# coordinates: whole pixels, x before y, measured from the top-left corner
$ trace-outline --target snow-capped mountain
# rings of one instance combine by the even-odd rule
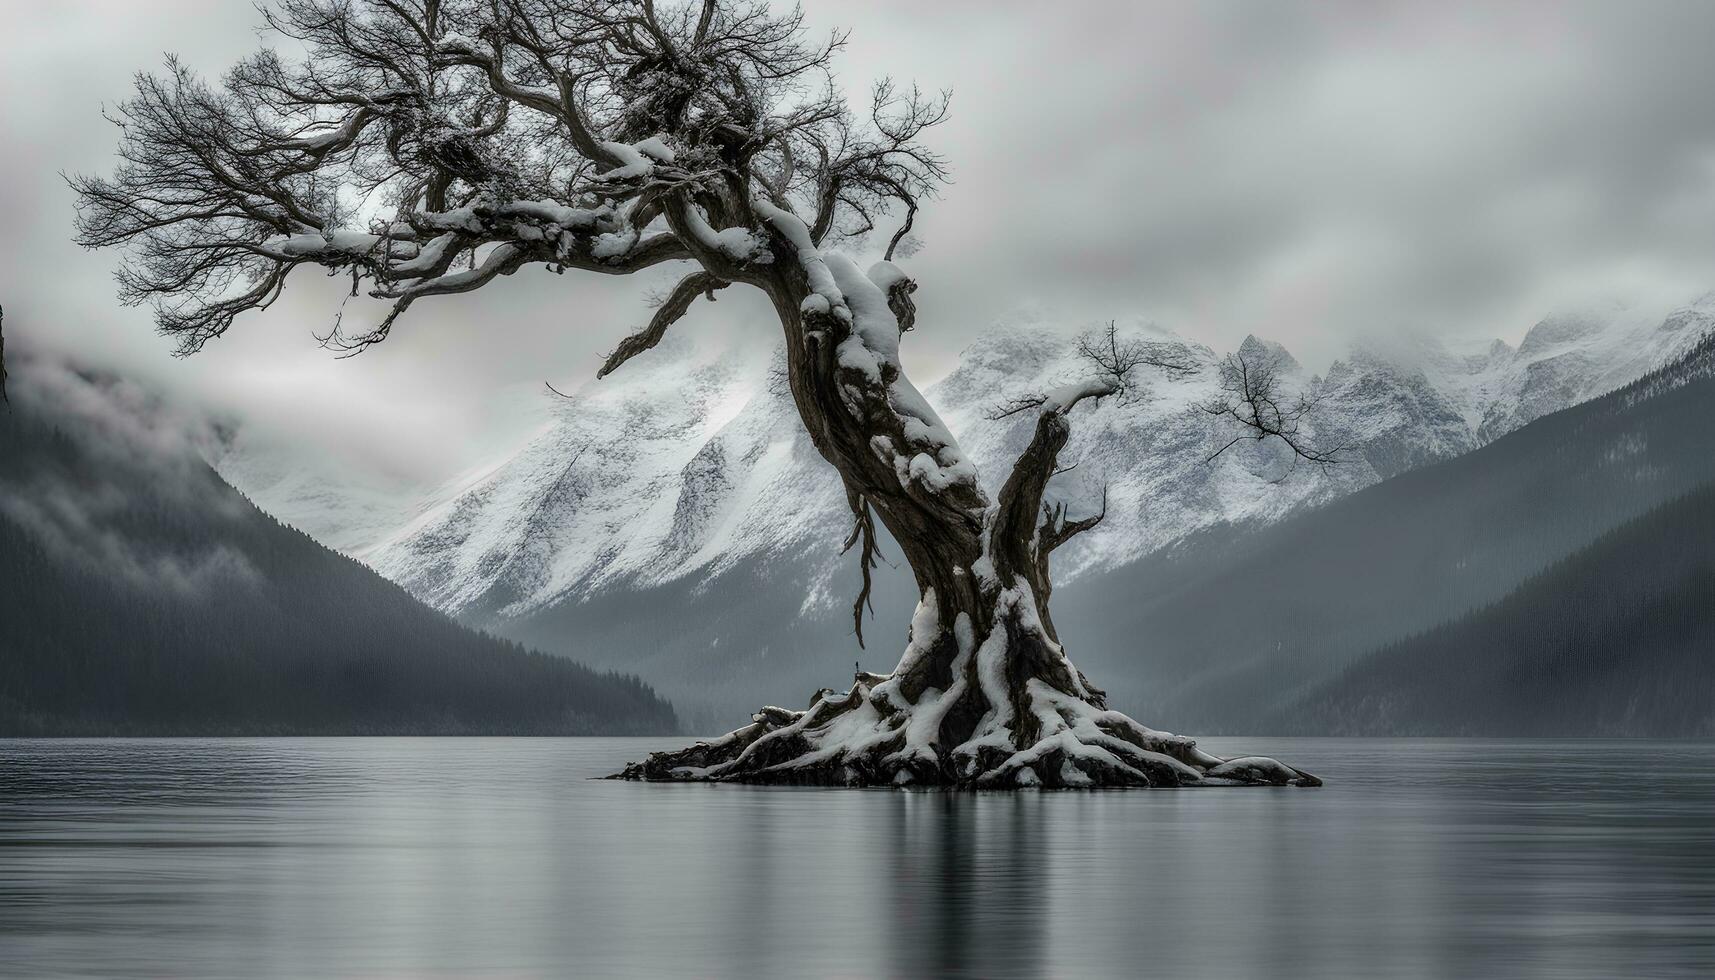
[[[343,493],[323,480],[263,478],[283,470],[240,450],[217,462],[223,473],[264,508],[343,548],[437,607],[541,644],[552,638],[530,631],[534,619],[563,631],[572,611],[597,598],[656,592],[720,605],[724,590],[754,588],[757,570],[791,569],[796,615],[849,628],[848,560],[838,553],[850,520],[837,479],[804,435],[777,365],[730,352],[710,353],[680,342],[638,358],[610,378],[559,396],[543,394],[540,425],[522,448],[400,509],[372,491]],[[1277,345],[1249,337],[1246,353],[1274,357],[1289,388],[1317,399],[1309,428],[1319,445],[1348,447],[1344,463],[1326,469],[1293,463],[1280,447],[1248,443],[1208,460],[1232,434],[1199,406],[1217,392],[1219,353],[1134,323],[1122,331],[1180,345],[1197,369],[1179,378],[1149,377],[1140,393],[1078,408],[1064,462],[1074,465],[1051,488],[1075,516],[1100,507],[1106,490],[1107,518],[1055,555],[1055,579],[1062,584],[1125,564],[1216,524],[1267,524],[1430,462],[1461,455],[1552,411],[1589,399],[1673,360],[1715,327],[1715,295],[1661,318],[1619,308],[1544,319],[1513,349],[1499,341],[1475,351],[1455,351],[1432,339],[1401,339],[1357,348],[1315,378]],[[1029,438],[1028,418],[988,419],[988,411],[1012,396],[1076,380],[1084,371],[1071,349],[1078,331],[1023,314],[993,328],[925,393],[993,489]],[[702,657],[723,638],[710,634],[679,653]]]
[[[849,523],[836,478],[805,438],[776,367],[732,354],[708,356],[682,346],[639,359],[613,377],[550,400],[540,430],[515,454],[430,495],[396,528],[377,527],[375,500],[300,481],[258,485],[259,465],[225,467],[230,477],[267,507],[286,511],[440,608],[510,617],[603,590],[711,575],[750,557],[827,550]],[[1429,338],[1358,348],[1312,379],[1278,346],[1247,338],[1248,353],[1266,352],[1282,363],[1291,385],[1318,399],[1311,425],[1320,444],[1349,446],[1347,463],[1325,469],[1291,463],[1277,448],[1253,447],[1206,461],[1223,440],[1221,422],[1196,407],[1216,394],[1218,354],[1204,346],[1183,345],[1199,369],[1183,378],[1148,378],[1141,394],[1079,410],[1066,460],[1077,465],[1054,488],[1075,512],[1098,507],[1107,488],[1108,519],[1056,556],[1061,580],[1128,562],[1211,524],[1271,521],[1425,463],[1466,452],[1542,415],[1600,394],[1672,359],[1715,324],[1715,297],[1654,322],[1623,309],[1549,317],[1530,330],[1516,351],[1499,341],[1477,354],[1458,354]],[[996,484],[1029,437],[1027,417],[990,421],[985,414],[1009,396],[1066,382],[1084,370],[1071,353],[1071,332],[1027,314],[997,327],[965,352],[955,370],[925,391],[988,480]]]
[[[803,544],[843,506],[843,498],[806,439],[799,436],[788,399],[770,388],[767,366],[751,364],[732,354],[700,361],[683,347],[557,399],[540,431],[518,453],[446,490],[408,524],[364,551],[364,560],[437,606],[459,612],[478,610],[507,618],[620,584],[649,586],[695,573],[711,574],[741,559]]]

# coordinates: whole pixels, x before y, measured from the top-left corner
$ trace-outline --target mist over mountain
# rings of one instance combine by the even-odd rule
[[[678,726],[671,707],[634,677],[602,673],[461,627],[363,566],[265,515],[212,471],[195,451],[195,422],[118,378],[81,373],[42,359],[13,363],[11,410],[0,409],[0,735],[619,733],[667,733]]]
[[[247,452],[242,441],[216,458],[216,467],[268,510],[353,554],[443,609],[513,618],[613,588],[646,588],[684,577],[716,575],[744,559],[798,551],[842,537],[849,520],[836,477],[810,446],[776,372],[742,353],[681,343],[636,360],[607,380],[589,382],[566,397],[541,396],[535,436],[515,451],[410,501],[330,473],[313,482],[269,452]],[[1540,416],[1613,389],[1673,360],[1715,322],[1715,297],[1667,317],[1616,307],[1550,317],[1529,331],[1517,352],[1498,342],[1476,352],[1454,352],[1432,337],[1419,337],[1356,348],[1317,379],[1282,348],[1251,337],[1245,346],[1279,356],[1292,385],[1320,400],[1311,424],[1319,442],[1352,448],[1349,464],[1325,471],[1291,467],[1290,455],[1274,445],[1205,461],[1224,439],[1221,424],[1196,409],[1216,391],[1218,352],[1139,323],[1127,332],[1176,344],[1198,369],[1183,378],[1150,378],[1141,396],[1084,408],[1065,456],[1076,468],[1056,482],[1055,493],[1074,507],[1098,508],[1104,486],[1109,492],[1108,520],[1055,555],[1060,581],[1132,561],[1201,528],[1224,523],[1270,522],[1430,461],[1457,456]],[[1025,313],[997,325],[926,393],[988,479],[997,481],[1028,439],[1028,420],[986,418],[1006,398],[1076,379],[1084,369],[1072,351],[1076,330]],[[841,562],[835,548],[812,580],[820,585]]]
[[[543,396],[535,435],[521,448],[402,507],[396,496],[304,477],[237,438],[215,458],[221,471],[277,515],[343,547],[427,601],[471,623],[600,665],[637,670],[668,693],[693,720],[713,727],[762,698],[794,704],[859,661],[868,669],[887,670],[896,656],[915,593],[903,569],[880,569],[868,652],[851,638],[849,603],[857,588],[855,570],[838,552],[850,521],[836,477],[809,445],[786,394],[767,366],[686,345],[663,348],[563,397]],[[1245,446],[1208,463],[1224,432],[1198,405],[1215,391],[1218,352],[1137,322],[1124,332],[1176,344],[1198,368],[1182,378],[1151,378],[1140,395],[1083,409],[1063,459],[1075,465],[1050,490],[1074,515],[1096,511],[1107,492],[1107,519],[1055,555],[1057,610],[1092,594],[1135,607],[1116,584],[1162,555],[1220,545],[1416,468],[1461,456],[1531,421],[1624,384],[1680,356],[1715,325],[1715,299],[1703,299],[1668,315],[1610,306],[1546,318],[1514,350],[1501,342],[1465,349],[1407,335],[1355,349],[1317,378],[1278,346],[1252,337],[1245,345],[1278,358],[1290,386],[1318,398],[1312,433],[1321,444],[1350,447],[1346,463],[1324,470],[1291,463],[1278,447]],[[985,417],[1005,397],[1070,381],[1082,370],[1071,351],[1075,331],[1027,315],[999,324],[926,393],[989,481],[997,480],[1028,438],[1027,421]],[[1129,613],[1090,608],[1067,633],[1076,660],[1104,684],[1162,707],[1177,694],[1152,687],[1157,652],[1134,653]],[[1248,658],[1244,649],[1213,651],[1191,644],[1214,665]],[[1543,562],[1588,540],[1587,535],[1541,555]],[[1457,610],[1439,607],[1423,625]]]

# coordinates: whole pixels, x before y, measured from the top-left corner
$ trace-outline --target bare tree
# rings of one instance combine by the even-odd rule
[[[828,70],[844,36],[810,37],[798,12],[743,0],[277,0],[267,24],[308,50],[299,63],[266,49],[241,62],[215,87],[170,60],[163,76],[139,76],[135,94],[118,108],[120,165],[112,177],[77,177],[79,242],[87,246],[127,246],[121,296],[155,305],[159,327],[189,353],[228,330],[239,314],[268,306],[304,266],[349,276],[352,288],[391,304],[371,329],[330,332],[327,342],[353,352],[383,340],[416,301],[483,288],[531,266],[620,276],[674,262],[689,268],[646,326],[611,353],[602,375],[651,348],[702,297],[733,284],[757,288],[769,298],[784,332],[788,387],[814,446],[842,476],[867,577],[879,519],[902,549],[921,593],[906,652],[891,675],[859,674],[847,692],[820,691],[807,711],[766,708],[733,734],[627,768],[627,777],[864,784],[1173,785],[1205,780],[1313,784],[1314,778],[1273,761],[1228,762],[1116,713],[1064,655],[1047,612],[1048,553],[1080,528],[1043,504],[1076,404],[1118,392],[1147,357],[1112,335],[1092,355],[1105,373],[1036,402],[1033,436],[995,497],[902,369],[897,346],[915,321],[914,280],[886,258],[865,271],[835,248],[903,215],[886,253],[902,248],[917,210],[948,174],[921,137],[946,116],[947,98],[883,80],[859,113],[843,101]]]

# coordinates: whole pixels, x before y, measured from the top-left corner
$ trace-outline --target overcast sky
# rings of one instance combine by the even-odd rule
[[[955,181],[919,220],[926,248],[912,260],[921,312],[905,356],[919,381],[932,378],[999,316],[1028,303],[1067,323],[1140,315],[1221,348],[1252,332],[1280,341],[1318,368],[1356,338],[1406,331],[1516,339],[1543,313],[1609,296],[1654,303],[1684,300],[1715,287],[1715,12],[1713,3],[1029,3],[818,0],[805,6],[812,24],[853,28],[840,78],[856,91],[883,73],[954,91],[953,117],[933,138],[954,164]],[[115,135],[99,108],[126,95],[132,71],[156,68],[169,50],[212,75],[258,44],[256,12],[243,0],[71,0],[0,3],[0,294],[9,338],[109,366],[328,448],[430,473],[467,462],[508,425],[519,391],[549,380],[563,386],[589,378],[600,356],[647,315],[639,298],[659,281],[522,274],[471,295],[421,302],[384,345],[340,362],[315,344],[340,300],[341,284],[305,276],[274,310],[241,318],[234,332],[191,360],[173,361],[145,311],[118,306],[109,274],[117,257],[71,246],[71,200],[59,172],[109,170]],[[731,289],[680,327],[763,351],[777,330],[761,305]]]

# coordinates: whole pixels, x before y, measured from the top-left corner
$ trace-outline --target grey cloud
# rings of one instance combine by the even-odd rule
[[[1252,332],[1278,340],[1319,369],[1352,340],[1391,331],[1518,336],[1546,312],[1609,292],[1663,304],[1715,288],[1715,62],[1703,50],[1715,32],[1715,4],[1506,2],[1225,4],[908,2],[810,3],[812,24],[854,29],[840,77],[856,90],[883,73],[955,90],[954,115],[938,139],[955,166],[955,182],[920,219],[926,249],[912,260],[922,313],[906,354],[926,382],[1003,312],[1031,300],[1068,321],[1139,315],[1221,348]],[[213,73],[255,45],[254,15],[242,6],[183,3],[127,6],[44,5],[20,14],[23,37],[0,70],[7,144],[0,148],[0,294],[9,326],[268,424],[328,451],[431,473],[473,459],[510,438],[519,394],[589,378],[602,353],[644,317],[646,283],[526,274],[475,295],[422,304],[388,343],[354,360],[335,362],[313,342],[341,299],[339,283],[303,281],[284,303],[188,362],[171,361],[140,310],[116,310],[107,278],[114,256],[82,254],[68,244],[70,202],[56,171],[106,168],[113,139],[96,108],[125,94],[130,70],[155,66],[168,48]],[[708,342],[772,346],[766,308],[731,291],[681,325]]]

